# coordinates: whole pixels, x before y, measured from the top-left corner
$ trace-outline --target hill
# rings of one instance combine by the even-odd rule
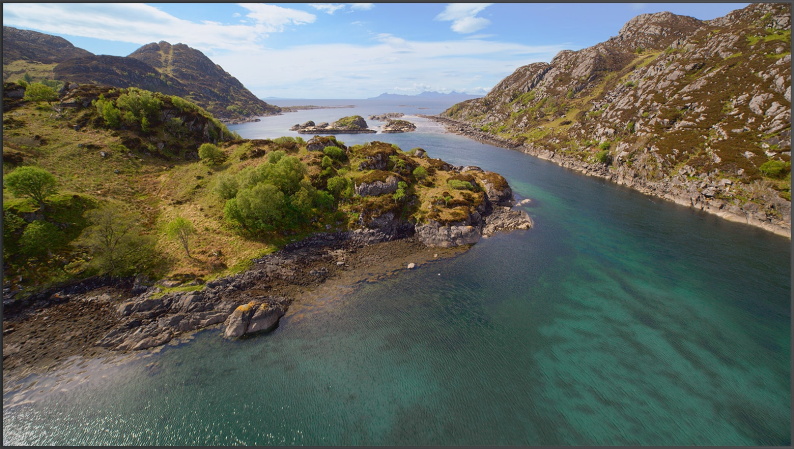
[[[239,116],[245,117],[277,114],[280,109],[259,99],[220,66],[214,63],[201,52],[183,44],[172,45],[167,42],[149,43],[132,53],[127,57],[144,62],[155,68],[161,74],[172,77],[190,88],[185,97],[199,104],[220,118]]]
[[[379,96],[370,98],[368,99],[394,99],[429,98],[463,100],[482,97],[477,95],[470,95],[465,93],[461,93],[453,91],[449,93],[441,93],[433,91],[426,91],[419,94],[413,95],[394,94],[386,93],[380,94]]]
[[[562,51],[549,63],[536,63],[521,67],[498,84],[485,97],[456,104],[441,115],[475,134],[588,173],[598,175],[667,199],[790,235],[790,143],[791,119],[790,4],[754,4],[709,22],[669,13],[645,14],[633,18],[610,40],[578,51]]]
[[[135,87],[189,99],[209,111],[219,119],[229,122],[250,119],[257,116],[278,114],[281,109],[257,98],[235,78],[214,63],[202,53],[183,44],[171,45],[166,42],[145,45],[126,57],[96,55],[74,46],[63,38],[4,26],[3,49],[4,81],[16,81],[27,73],[33,81],[56,80],[72,83],[89,83],[122,88]]]
[[[123,89],[92,85],[68,85],[55,103],[22,101],[17,84],[4,84],[3,150],[4,298],[20,287],[32,292],[54,282],[64,282],[107,273],[118,276],[145,275],[155,278],[208,280],[245,270],[253,259],[313,233],[360,231],[387,239],[417,233],[427,246],[453,246],[475,243],[481,235],[503,227],[486,220],[522,222],[503,207],[512,201],[512,192],[502,176],[472,167],[462,169],[428,157],[422,149],[406,151],[388,143],[374,142],[348,147],[333,136],[255,140],[241,139],[205,110],[179,97],[132,88]],[[42,168],[53,175],[57,191],[48,196],[45,204],[13,190],[12,178],[32,167]],[[111,222],[127,223],[132,246],[126,251],[98,247],[93,237],[104,217]],[[181,216],[196,227],[188,251],[166,235],[170,223]]]
[[[3,26],[3,81],[15,81],[22,78],[27,73],[33,80],[38,81],[45,79],[53,79],[53,69],[56,64],[77,57],[92,56],[90,52],[76,47],[63,38],[33,31]]]

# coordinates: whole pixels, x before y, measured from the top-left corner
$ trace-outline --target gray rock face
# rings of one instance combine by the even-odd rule
[[[323,151],[326,147],[335,146],[340,148],[344,150],[348,150],[345,146],[337,141],[333,136],[321,137],[323,136],[316,136],[307,142],[307,151]]]
[[[493,212],[484,219],[486,223],[481,233],[485,237],[491,236],[501,232],[505,232],[513,230],[526,230],[531,228],[532,222],[528,214],[522,210],[514,210],[508,207],[503,207],[497,206],[493,208]]]
[[[381,129],[381,133],[401,133],[415,131],[416,129],[416,125],[410,122],[403,120],[389,120]]]
[[[385,182],[381,181],[377,181],[370,183],[362,183],[355,186],[355,193],[361,196],[377,196],[385,194],[393,194],[398,188],[398,179],[394,176],[389,176]]]
[[[474,244],[478,242],[482,235],[480,229],[475,226],[466,225],[458,226],[454,225],[450,226],[443,226],[436,223],[417,225],[415,228],[415,236],[424,244],[431,247],[451,247]]]

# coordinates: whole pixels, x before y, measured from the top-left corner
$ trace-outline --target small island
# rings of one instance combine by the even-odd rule
[[[412,123],[405,120],[393,120],[389,119],[387,123],[382,126],[381,131],[383,133],[398,133],[411,132],[416,130],[416,125]]]
[[[398,112],[389,112],[391,113],[387,113],[379,115],[370,115],[368,118],[371,120],[381,121],[384,122],[389,120],[390,119],[400,118],[404,116],[404,113]]]
[[[296,131],[302,134],[352,134],[375,133],[377,132],[369,128],[364,118],[358,115],[341,118],[330,124],[324,122],[317,124],[313,121],[308,121],[301,125],[297,124],[290,128],[291,131]]]

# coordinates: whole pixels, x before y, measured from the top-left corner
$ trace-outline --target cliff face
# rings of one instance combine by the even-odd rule
[[[719,19],[704,21],[669,13],[643,14],[629,21],[615,38],[580,51],[562,51],[549,63],[536,63],[521,67],[498,84],[484,98],[459,103],[441,115],[471,125],[475,130],[512,142],[524,151],[560,161],[679,202],[745,217],[748,222],[790,230],[790,164],[791,96],[790,27],[791,7],[787,4],[754,4]]]

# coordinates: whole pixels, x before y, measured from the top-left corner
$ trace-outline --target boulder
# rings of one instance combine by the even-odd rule
[[[490,172],[484,172],[480,173],[477,173],[477,179],[488,197],[490,203],[500,206],[513,206],[515,203],[512,190],[504,177],[496,173]]]
[[[228,338],[238,338],[245,334],[247,328],[251,317],[255,311],[257,304],[252,301],[247,304],[237,307],[227,319],[225,323],[225,327],[224,336]]]
[[[273,305],[263,304],[257,308],[250,320],[247,328],[244,334],[251,334],[271,329],[285,313],[286,309],[283,305],[277,304]]]
[[[345,146],[337,141],[334,136],[315,136],[307,142],[307,151],[323,151],[327,147],[331,146],[335,146],[344,150],[348,149]]]

